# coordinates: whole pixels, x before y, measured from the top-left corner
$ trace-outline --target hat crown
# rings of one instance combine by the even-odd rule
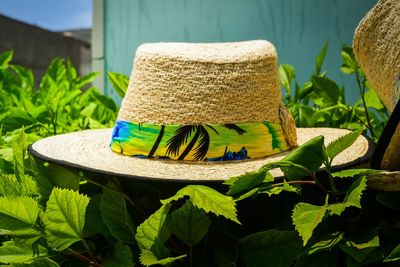
[[[127,92],[120,109],[118,120],[146,123],[165,124],[198,124],[221,123],[239,123],[267,121],[280,123],[279,110],[281,103],[281,95],[277,69],[277,55],[275,47],[269,42],[261,40],[254,41],[223,43],[158,43],[141,45],[137,50],[133,68]]]

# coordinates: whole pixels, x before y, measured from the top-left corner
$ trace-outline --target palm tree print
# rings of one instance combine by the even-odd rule
[[[206,156],[210,143],[210,137],[207,129],[211,129],[217,134],[219,134],[215,128],[210,125],[186,125],[178,128],[175,132],[173,136],[168,140],[166,144],[167,148],[167,156],[171,155],[175,156],[179,155],[178,160],[183,160],[194,148],[194,153],[193,160],[202,160]],[[246,133],[246,131],[234,124],[225,124],[224,127],[235,131],[240,135]],[[193,132],[194,134],[188,145],[186,147],[182,154],[179,153],[180,147],[186,144]],[[195,146],[198,140],[200,141],[195,148]]]
[[[162,138],[164,134],[165,129],[165,125],[162,125],[160,129],[159,135],[158,136],[155,142],[152,147],[152,148],[147,157],[149,158],[153,158],[154,155],[158,147],[161,142]]]

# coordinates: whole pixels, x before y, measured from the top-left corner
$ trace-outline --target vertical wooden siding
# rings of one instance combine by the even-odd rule
[[[298,80],[303,83],[314,69],[314,58],[328,39],[330,46],[325,66],[329,75],[339,82],[346,85],[349,99],[354,100],[357,96],[357,91],[352,81],[340,73],[340,47],[344,44],[351,44],[355,28],[361,19],[378,0],[104,0],[104,35],[105,71],[115,71],[130,74],[135,50],[140,43],[166,41],[209,42],[232,41],[255,39],[267,39],[276,45],[279,55],[279,63],[288,63],[294,65],[297,71]],[[109,83],[106,82],[105,93],[118,100]]]

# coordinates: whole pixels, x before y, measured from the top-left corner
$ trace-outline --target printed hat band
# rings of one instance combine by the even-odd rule
[[[276,123],[266,122],[226,124],[184,125],[161,125],[122,121],[117,121],[113,131],[110,147],[114,152],[129,156],[144,158],[151,158],[194,161],[216,161],[239,160],[262,158],[268,156],[286,151],[291,148],[287,143],[281,125]]]

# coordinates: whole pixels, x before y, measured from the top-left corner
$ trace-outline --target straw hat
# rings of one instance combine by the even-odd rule
[[[356,31],[353,44],[355,56],[369,81],[386,106],[392,113],[381,137],[379,141],[371,162],[372,167],[395,171],[400,170],[400,105],[398,102],[400,91],[400,0],[380,0],[361,22]]]
[[[277,69],[277,54],[273,45],[265,40],[241,42],[200,44],[178,43],[166,43],[144,44],[137,49],[132,74],[126,95],[122,103],[114,129],[88,130],[45,138],[31,145],[30,152],[40,159],[94,172],[137,179],[172,181],[219,181],[257,169],[267,163],[281,159],[292,149],[319,135],[324,135],[326,144],[349,132],[342,129],[314,128],[297,129],[291,116],[282,104],[280,86]],[[370,149],[368,140],[362,135],[351,147],[339,155],[332,164],[336,167],[341,167],[359,163],[367,158]],[[280,176],[280,172],[276,171],[273,175]]]

